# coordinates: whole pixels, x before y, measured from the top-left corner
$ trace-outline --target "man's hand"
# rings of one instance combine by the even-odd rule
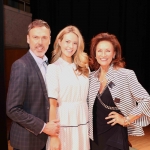
[[[61,143],[59,138],[55,136],[51,136],[50,139],[50,150],[61,150]]]
[[[50,136],[58,136],[60,129],[59,120],[53,120],[49,122],[48,122],[45,127],[44,126],[43,132]]]

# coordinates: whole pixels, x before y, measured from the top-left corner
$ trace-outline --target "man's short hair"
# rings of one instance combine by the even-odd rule
[[[51,33],[50,27],[47,22],[39,19],[37,19],[35,20],[29,24],[28,29],[28,34],[30,30],[36,27],[43,27],[43,26],[50,30]]]

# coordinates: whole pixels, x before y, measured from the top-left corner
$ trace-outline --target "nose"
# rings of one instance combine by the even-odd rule
[[[41,44],[42,44],[42,38],[39,38],[38,43]]]
[[[106,56],[106,54],[104,50],[102,53],[102,56]]]
[[[73,43],[69,43],[69,47],[72,48],[73,47]]]

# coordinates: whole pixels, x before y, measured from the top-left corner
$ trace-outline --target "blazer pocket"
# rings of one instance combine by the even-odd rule
[[[115,98],[114,101],[116,103],[120,103],[120,99],[119,98]]]

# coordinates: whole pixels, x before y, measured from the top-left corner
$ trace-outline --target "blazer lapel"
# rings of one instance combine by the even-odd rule
[[[108,87],[112,96],[113,100],[115,99],[115,92],[114,92],[116,84],[115,82],[114,73],[113,65],[111,65],[106,76],[107,80],[108,80],[107,85],[108,83]]]
[[[89,99],[91,100],[91,104],[93,108],[93,106],[95,101],[95,98],[98,92],[100,87],[100,83],[97,77],[97,75],[99,71],[98,69],[97,71],[94,71],[96,72],[91,75],[94,76],[90,78],[90,86],[91,88],[89,92]]]
[[[41,84],[44,95],[46,99],[48,99],[47,90],[46,89],[46,85],[41,72],[36,62],[30,53],[30,52],[27,53],[29,60],[30,60],[32,65],[33,65],[33,67],[37,73],[39,77],[39,80]]]

